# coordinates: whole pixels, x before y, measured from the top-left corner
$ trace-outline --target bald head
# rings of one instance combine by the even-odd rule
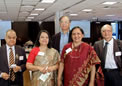
[[[12,33],[16,34],[16,32],[14,30],[10,29],[6,32],[6,36],[8,33]]]
[[[17,39],[16,32],[13,30],[8,30],[6,33],[5,40],[7,45],[11,47],[15,45],[16,43],[16,37]]]
[[[112,26],[108,24],[106,24],[101,28],[101,32],[108,28],[111,29],[112,32]]]

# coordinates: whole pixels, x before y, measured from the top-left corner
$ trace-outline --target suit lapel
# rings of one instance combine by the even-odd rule
[[[101,63],[103,69],[104,69],[105,61],[105,57],[103,57],[103,53],[104,45],[104,40],[101,40],[101,41],[99,45],[101,54],[100,52],[100,55],[101,59],[100,57],[101,61],[102,65]]]
[[[100,47],[100,51],[101,53],[102,52],[101,54],[100,52],[100,58],[101,56],[102,58],[100,59],[104,59],[104,57],[102,55],[103,51],[104,45],[104,40],[101,40],[99,47]]]
[[[19,57],[18,52],[18,50],[16,46],[15,47],[15,64],[18,64]]]
[[[61,36],[61,32],[60,32],[57,38],[57,39],[58,44],[57,42],[58,46],[57,44],[59,52],[60,52],[60,42]]]
[[[115,53],[119,51],[118,44],[117,45],[117,40],[114,39],[114,44],[113,48],[114,52],[113,51],[114,55],[114,58],[117,65],[118,66],[120,67],[121,65],[121,57],[116,56]]]
[[[3,56],[6,56],[2,59],[4,59],[5,63],[7,66],[8,67],[9,67],[7,54],[7,48],[5,44],[3,47]]]

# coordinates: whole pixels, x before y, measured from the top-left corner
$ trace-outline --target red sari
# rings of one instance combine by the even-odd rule
[[[99,64],[100,62],[100,61],[93,48],[89,45],[85,43],[81,43],[79,46],[74,49],[72,49],[72,43],[68,43],[68,44],[64,46],[61,57],[61,61],[64,62],[64,86],[87,86],[89,77],[89,74],[91,70],[92,65]],[[66,52],[67,48],[68,49],[70,48],[73,50],[67,53]]]

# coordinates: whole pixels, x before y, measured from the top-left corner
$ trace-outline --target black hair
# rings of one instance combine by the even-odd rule
[[[73,27],[69,34],[69,41],[72,42],[73,42],[72,38],[72,34],[73,30],[75,30],[77,28],[80,30],[83,35],[84,35],[84,32],[82,28],[78,26],[74,26],[76,27]]]
[[[46,30],[41,30],[38,34],[35,44],[36,47],[39,47],[40,45],[40,41],[39,43],[40,35],[43,33],[41,32],[47,33],[49,39],[48,46],[47,44],[48,48],[51,48],[51,42],[49,32]]]

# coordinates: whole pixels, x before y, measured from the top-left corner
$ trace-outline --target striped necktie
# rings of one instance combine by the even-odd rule
[[[13,64],[15,64],[14,60],[14,56],[12,48],[10,48],[9,58],[9,62],[10,66]],[[10,78],[13,82],[15,80],[15,76],[14,72],[11,68],[9,69],[10,73]]]

